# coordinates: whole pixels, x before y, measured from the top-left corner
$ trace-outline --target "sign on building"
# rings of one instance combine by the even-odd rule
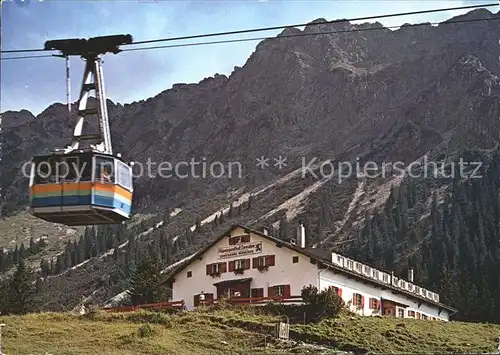
[[[221,259],[236,257],[248,255],[262,253],[262,241],[256,242],[246,243],[224,247],[219,248],[218,253],[218,258]]]

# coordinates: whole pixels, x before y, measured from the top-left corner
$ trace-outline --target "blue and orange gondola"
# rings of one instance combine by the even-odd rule
[[[131,164],[126,164],[119,154],[113,154],[111,146],[111,138],[108,119],[101,64],[99,55],[108,52],[119,53],[118,45],[131,43],[132,39],[130,35],[92,38],[88,40],[76,39],[49,41],[45,43],[45,49],[59,49],[66,58],[67,68],[68,98],[68,108],[71,113],[69,101],[69,66],[68,55],[81,55],[86,61],[84,79],[78,103],[78,121],[75,126],[72,144],[64,149],[56,149],[50,154],[35,156],[32,160],[29,187],[31,214],[46,221],[73,226],[122,223],[131,217],[133,194],[133,177]],[[83,134],[84,119],[89,115],[97,115],[100,129],[97,134]],[[86,108],[90,90],[96,90],[97,108]],[[86,146],[82,146],[82,142],[94,142]]]

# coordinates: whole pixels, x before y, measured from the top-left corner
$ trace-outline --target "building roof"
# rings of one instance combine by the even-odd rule
[[[229,229],[205,247],[201,249],[191,258],[174,269],[168,276],[169,280],[173,279],[179,272],[183,270],[195,260],[201,257],[207,251],[213,247],[217,243],[224,238],[229,236],[234,229],[239,228],[243,229],[247,233],[252,233],[303,255],[309,257],[327,268],[346,274],[352,277],[363,281],[390,289],[395,292],[409,296],[413,298],[418,299],[426,303],[432,304],[457,314],[458,310],[439,302],[436,302],[427,298],[406,290],[394,286],[355,272],[341,267],[331,262],[332,250],[312,248],[302,248],[298,246],[274,237],[264,233],[239,224],[233,224]]]

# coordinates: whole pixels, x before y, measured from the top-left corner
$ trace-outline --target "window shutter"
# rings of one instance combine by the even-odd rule
[[[244,269],[250,269],[250,259],[245,259],[244,262]]]
[[[207,275],[211,275],[211,265],[209,264],[210,265],[206,265],[206,273]]]
[[[199,305],[199,295],[194,295],[194,305],[195,307]]]
[[[260,259],[256,258],[253,258],[252,261],[254,270],[256,268],[258,268],[258,260]]]
[[[229,261],[229,272],[231,272],[235,270],[235,261]]]
[[[364,296],[361,296],[361,304],[360,304],[363,309],[364,307]]]
[[[284,285],[284,297],[287,298],[291,296],[291,294],[290,285]]]
[[[272,297],[274,296],[273,287],[268,287],[268,297]]]
[[[245,236],[242,236],[241,240],[244,244],[245,243],[250,241],[250,235],[244,235]]]
[[[235,238],[231,238],[230,236],[229,241],[229,245],[234,245],[235,243]]]
[[[223,263],[218,264],[221,266],[219,266],[221,274],[222,273],[227,272],[227,265],[225,262]]]
[[[353,305],[357,305],[357,296],[356,298],[357,294],[355,293],[353,293]]]
[[[266,261],[268,266],[274,266],[275,264],[275,256],[273,255],[269,255],[268,257],[267,255],[267,259]]]
[[[340,297],[342,297],[342,289],[341,288],[337,288],[337,295]]]

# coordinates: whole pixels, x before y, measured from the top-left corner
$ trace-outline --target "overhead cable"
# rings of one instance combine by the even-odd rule
[[[220,36],[249,33],[274,30],[310,26],[314,26],[346,22],[351,22],[365,20],[369,20],[385,18],[414,15],[439,12],[460,10],[499,6],[499,3],[491,3],[489,4],[464,6],[427,10],[380,15],[360,17],[348,19],[343,19],[328,21],[324,21],[312,23],[306,23],[290,25],[268,27],[224,32],[204,34],[194,35],[179,37],[163,38],[151,40],[137,41],[127,45],[132,45],[152,43],[171,41],[184,40]],[[13,50],[1,50],[0,53],[13,53],[34,52],[51,51],[53,50],[37,49],[17,49]]]
[[[206,45],[221,44],[268,40],[279,40],[285,38],[300,37],[315,36],[354,32],[359,32],[401,28],[403,26],[396,26],[373,27],[365,28],[357,28],[345,30],[328,31],[307,33],[287,34],[274,37],[254,37],[250,38],[226,40],[193,43],[189,43],[166,45],[123,49],[122,52],[133,51],[148,50],[169,48],[186,47]],[[485,19],[481,19],[459,20],[442,22],[413,24],[407,27],[413,28],[416,27],[434,25],[461,24],[477,22],[494,21],[500,20],[500,16],[495,18]],[[24,59],[31,59],[49,57],[60,57],[56,55],[41,55],[37,56],[2,57],[1,60]]]

